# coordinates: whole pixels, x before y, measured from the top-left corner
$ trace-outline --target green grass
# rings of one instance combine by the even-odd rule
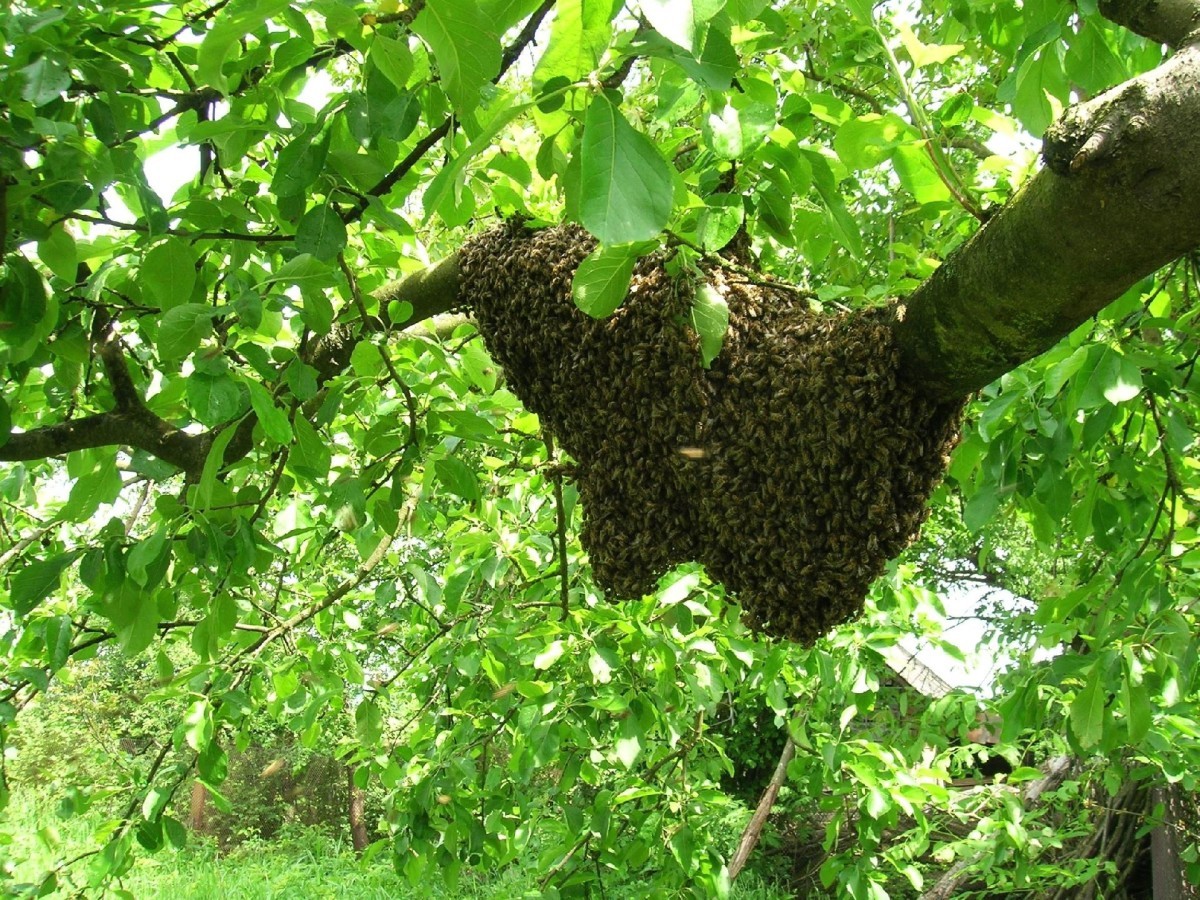
[[[346,843],[315,829],[292,829],[286,837],[275,841],[252,840],[222,855],[211,841],[195,841],[182,850],[165,849],[153,855],[141,853],[132,870],[116,886],[136,898],[182,900],[385,900],[428,898],[432,900],[503,900],[540,896],[534,871],[515,866],[498,873],[467,873],[452,892],[444,886],[434,872],[415,889],[404,877],[395,873],[383,855],[371,862],[361,862]],[[53,804],[35,796],[15,796],[5,815],[5,830],[14,836],[11,844],[0,848],[13,881],[20,882],[38,878],[61,859],[95,847],[95,831],[103,825],[103,817],[95,811],[63,821],[55,815]],[[792,895],[765,882],[749,870],[737,882],[732,896],[738,900],[781,900]],[[647,896],[646,883],[613,878],[617,883],[605,885],[605,900],[631,900]]]

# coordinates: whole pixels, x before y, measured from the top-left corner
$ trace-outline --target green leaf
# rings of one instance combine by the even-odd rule
[[[67,502],[59,513],[63,519],[74,521],[85,521],[96,512],[100,505],[114,501],[119,494],[123,484],[120,472],[116,467],[110,454],[108,458],[101,461],[95,467],[80,476],[72,487]]]
[[[607,684],[612,680],[612,672],[615,666],[615,662],[610,652],[595,648],[589,656],[588,663],[589,669],[596,683]]]
[[[298,223],[295,238],[296,249],[303,254],[310,254],[320,260],[327,261],[333,260],[345,247],[347,242],[347,232],[345,224],[333,206],[327,202],[309,210]]]
[[[60,97],[63,92],[71,85],[71,73],[58,61],[48,56],[42,56],[20,70],[24,83],[21,90],[21,97],[36,107],[41,107]]]
[[[971,533],[978,533],[991,519],[1000,505],[1000,497],[995,485],[987,484],[979,488],[970,498],[963,510],[963,523]]]
[[[185,303],[170,309],[163,315],[159,327],[157,349],[160,360],[166,361],[184,358],[196,350],[212,332],[212,319],[221,313],[217,310],[204,304]]]
[[[740,65],[739,57],[731,44],[728,23],[713,23],[707,27],[702,49],[698,55],[686,51],[673,42],[652,33],[645,34],[639,48],[644,54],[669,60],[679,67],[700,86],[724,92],[728,91]]]
[[[903,187],[910,192],[919,203],[946,203],[953,200],[953,196],[938,173],[937,169],[923,143],[906,143],[896,147],[892,159],[894,168]]]
[[[307,253],[302,253],[281,266],[276,274],[264,280],[263,286],[275,282],[293,285],[299,289],[303,297],[300,313],[306,325],[318,334],[325,334],[330,331],[335,313],[326,289],[334,285],[335,273],[331,265]]]
[[[846,5],[854,16],[860,23],[870,25],[874,21],[872,0],[846,0]]]
[[[210,427],[222,424],[242,412],[242,395],[237,382],[227,374],[216,376],[196,372],[187,379],[187,398],[197,420]]]
[[[443,485],[454,494],[468,501],[476,501],[480,497],[478,480],[475,472],[462,461],[455,457],[444,457],[434,462],[434,472]]]
[[[671,835],[669,842],[671,851],[684,872],[691,873],[695,864],[695,838],[690,825],[684,824]]]
[[[170,236],[146,252],[139,270],[139,281],[151,298],[165,311],[189,302],[196,280],[196,257],[188,244],[178,237]]]
[[[75,239],[67,229],[60,224],[50,229],[47,235],[38,242],[38,254],[43,263],[56,275],[66,281],[74,283],[77,271],[78,259]]]
[[[599,246],[581,262],[574,275],[572,283],[572,294],[576,306],[591,317],[602,318],[610,315],[623,303],[637,258],[633,245],[623,244],[612,246]]]
[[[324,167],[331,139],[330,133],[326,132],[320,141],[314,141],[317,133],[311,129],[290,140],[278,154],[270,187],[271,193],[280,199],[302,196],[319,175]]]
[[[868,790],[864,804],[864,809],[871,818],[878,819],[882,818],[892,807],[891,802],[883,791],[876,787],[873,787]]]
[[[182,850],[186,846],[187,838],[187,832],[184,826],[177,820],[169,816],[163,816],[161,820],[164,828],[164,832],[167,840],[172,847],[177,850]]]
[[[239,58],[238,43],[242,38],[291,5],[289,0],[235,0],[219,11],[196,52],[196,68],[198,80],[227,95],[230,90],[230,84],[223,71],[224,64],[229,60]]]
[[[1031,781],[1035,781],[1046,776],[1042,770],[1035,767],[1025,766],[1020,766],[1008,775],[1007,782],[1011,784],[1018,784]]]
[[[251,404],[261,426],[268,437],[282,445],[290,444],[292,440],[292,430],[287,414],[275,404],[270,392],[258,381],[248,380],[245,383],[249,391]]]
[[[167,535],[165,530],[160,527],[153,532],[150,536],[133,546],[127,557],[126,568],[128,574],[138,585],[147,586],[147,569],[160,558],[167,546]]]
[[[932,45],[921,42],[906,23],[900,20],[897,24],[897,29],[904,47],[913,63],[915,68],[919,68],[932,64],[941,64],[952,58],[964,49],[964,45],[960,44]]]
[[[700,242],[707,252],[717,252],[725,248],[736,235],[744,220],[745,208],[743,197],[734,195],[718,194],[705,199],[706,206],[700,217],[696,230],[700,235]]]
[[[1078,377],[1084,380],[1078,403],[1079,408],[1089,409],[1101,406],[1107,403],[1115,405],[1135,398],[1141,391],[1143,384],[1140,371],[1137,366],[1112,345],[1094,345],[1088,349],[1088,359],[1079,369]]]
[[[123,651],[130,656],[138,654],[152,642],[156,634],[158,621],[156,605],[151,594],[142,590],[129,580],[117,591],[108,597],[101,611],[111,620],[119,643]]]
[[[376,32],[372,39],[372,43],[368,56],[371,63],[399,90],[404,90],[413,69],[412,53],[406,43]]]
[[[228,427],[218,433],[208,452],[195,493],[195,506],[199,509],[206,509],[211,505],[217,477],[223,467],[225,451],[235,434],[236,428]]]
[[[442,81],[447,93],[457,109],[466,113],[478,106],[480,89],[500,72],[501,48],[498,36],[492,31],[490,22],[478,4],[467,0],[429,0],[411,25],[412,31],[421,37],[431,48],[439,66]]]
[[[775,97],[770,94],[759,91],[754,94],[746,93],[733,93],[727,97],[725,105],[708,116],[704,123],[705,136],[714,153],[724,159],[733,160],[755,151],[775,126],[776,122]]]
[[[555,640],[534,657],[533,664],[534,668],[538,670],[543,671],[549,668],[562,656],[565,651],[565,643],[561,640]]]
[[[183,719],[184,737],[189,747],[196,752],[201,752],[211,743],[214,733],[213,710],[207,697],[194,701]]]
[[[620,732],[615,745],[616,756],[627,769],[631,769],[642,751],[642,733],[641,728],[635,716],[628,716],[622,722]]]
[[[804,150],[803,155],[807,157],[812,166],[813,184],[817,190],[829,213],[829,219],[838,240],[855,258],[861,258],[863,253],[862,239],[856,222],[850,215],[840,194],[828,161],[816,151]]]
[[[1084,682],[1070,706],[1070,720],[1072,729],[1081,747],[1088,749],[1098,744],[1102,736],[1106,711],[1105,707],[1107,695],[1104,674],[1099,665],[1094,663],[1084,674]]]
[[[72,564],[80,555],[82,551],[72,551],[48,559],[27,564],[13,575],[10,584],[9,605],[18,616],[25,616],[43,600],[58,588],[62,572]]]
[[[639,6],[646,18],[657,32],[690,53],[694,51],[703,38],[705,23],[717,13],[724,4],[724,0],[640,0]]]
[[[74,629],[70,615],[62,615],[45,619],[45,627],[46,661],[48,668],[53,672],[61,668],[69,659]]]
[[[838,130],[833,143],[837,155],[849,169],[858,170],[874,167],[889,158],[895,149],[903,140],[907,131],[907,125],[894,114],[883,116],[869,114],[846,121]]]
[[[53,309],[47,300],[46,284],[33,265],[18,252],[4,259],[4,266],[7,270],[0,282],[0,340],[11,345],[23,344],[37,334]]]
[[[383,733],[383,716],[378,704],[368,698],[359,703],[355,710],[355,727],[358,738],[363,743],[369,746],[378,745]]]
[[[1116,405],[1136,398],[1141,392],[1143,385],[1141,373],[1136,364],[1126,356],[1121,355],[1116,373],[1103,391],[1104,397],[1109,403]]]
[[[316,430],[304,416],[297,416],[293,424],[297,441],[289,458],[289,465],[295,470],[315,480],[323,479],[328,473],[331,461],[331,452]]]
[[[197,756],[197,772],[204,781],[217,784],[222,783],[228,775],[228,756],[218,742],[214,740],[207,745]]]
[[[730,314],[728,304],[719,292],[711,285],[706,282],[698,289],[692,305],[692,324],[700,338],[701,361],[704,368],[709,368],[712,362],[720,353],[729,324]]]
[[[590,103],[585,118],[581,151],[581,183],[579,207],[582,224],[604,244],[618,244],[655,239],[666,225],[673,207],[673,182],[669,166],[652,142],[629,125],[618,109],[604,97],[598,95]]]
[[[609,23],[615,7],[611,0],[561,0],[555,4],[555,13],[551,24],[549,42],[534,70],[533,83],[538,90],[553,78],[560,76],[572,82],[593,71],[597,66],[612,37]]]
[[[1145,685],[1136,681],[1139,677],[1129,669],[1129,660],[1126,662],[1126,676],[1123,683],[1122,698],[1127,727],[1128,742],[1135,745],[1141,742],[1149,732],[1153,718],[1153,710]]]

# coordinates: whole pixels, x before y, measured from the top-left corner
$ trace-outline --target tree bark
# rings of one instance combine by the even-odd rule
[[[197,779],[193,784],[190,799],[189,822],[192,832],[198,834],[205,833],[207,825],[207,803],[208,795],[206,787]]]
[[[361,855],[370,842],[365,819],[365,791],[355,783],[355,777],[356,767],[350,764],[347,768],[348,788],[348,819],[353,847],[356,853]]]
[[[1045,134],[1043,153],[1047,165],[1012,200],[897,307],[895,329],[906,375],[934,395],[949,399],[965,395],[1046,350],[1137,282],[1200,244],[1200,168],[1194,161],[1200,157],[1200,45],[1185,48],[1158,68],[1067,111]]]
[[[745,828],[734,856],[729,865],[729,877],[731,882],[735,880],[743,869],[758,842],[763,828],[780,789],[786,779],[788,766],[795,754],[795,744],[789,735],[772,777],[760,800],[750,821]]]

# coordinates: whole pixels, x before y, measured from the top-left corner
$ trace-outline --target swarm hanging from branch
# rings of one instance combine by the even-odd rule
[[[720,353],[709,369],[702,368],[698,337],[688,325],[695,285],[670,278],[657,255],[639,261],[624,305],[610,318],[597,320],[578,310],[571,298],[572,273],[596,244],[580,227],[565,225],[536,232],[512,221],[483,234],[461,250],[461,300],[473,309],[490,352],[505,371],[512,390],[543,420],[578,464],[575,472],[584,508],[583,539],[598,583],[613,597],[638,597],[653,590],[659,576],[678,563],[697,559],[741,604],[749,626],[807,644],[859,613],[871,582],[916,535],[926,514],[925,501],[941,477],[957,435],[961,404],[928,401],[897,377],[898,359],[885,310],[821,316],[789,290],[751,285],[717,269],[707,275],[730,307],[730,326]]]

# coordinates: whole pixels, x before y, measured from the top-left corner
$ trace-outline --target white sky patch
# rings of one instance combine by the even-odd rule
[[[197,146],[174,144],[154,154],[146,160],[145,169],[146,178],[151,188],[164,202],[169,207],[176,194],[182,186],[194,180],[199,172],[200,150]]]
[[[1005,642],[979,614],[985,611],[992,616],[1002,614],[1001,610],[1021,607],[1025,602],[1006,591],[978,586],[960,584],[938,594],[946,614],[942,627],[942,640],[955,646],[962,652],[964,659],[959,660],[936,645],[913,636],[901,638],[897,644],[949,684],[981,697],[993,697],[997,678],[1028,652],[1026,648]],[[1040,648],[1033,653],[1033,661],[1042,661],[1057,655],[1057,651]]]
[[[324,69],[318,69],[311,74],[296,99],[316,110],[321,110],[335,90],[335,86],[329,72]]]

